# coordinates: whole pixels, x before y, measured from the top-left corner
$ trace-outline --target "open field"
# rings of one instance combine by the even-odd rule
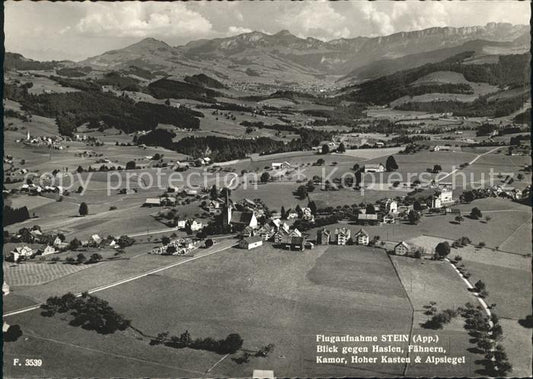
[[[273,341],[276,345],[275,353],[266,359],[253,358],[249,364],[238,365],[228,358],[222,361],[210,374],[221,376],[242,376],[258,365],[272,367],[282,375],[291,376],[303,372],[315,375],[394,375],[402,373],[403,365],[352,366],[320,365],[314,364],[313,341],[316,333],[340,334],[351,333],[355,330],[364,330],[366,334],[389,332],[407,333],[410,326],[410,307],[390,262],[382,250],[357,247],[330,247],[326,252],[323,247],[299,253],[272,249],[269,245],[252,251],[232,250],[176,268],[104,291],[98,295],[108,300],[120,312],[132,319],[134,326],[149,335],[165,330],[175,333],[188,329],[193,336],[205,336],[222,337],[231,332],[238,332],[245,340],[244,348],[253,350]],[[203,372],[220,359],[216,354],[186,349],[176,350],[166,347],[150,347],[145,338],[121,332],[105,337],[68,326],[56,318],[46,319],[35,312],[10,317],[10,322],[20,324],[27,333],[28,341],[21,340],[8,346],[7,355],[62,349],[69,343],[69,351],[65,350],[62,360],[57,360],[58,355],[44,353],[43,358],[47,363],[46,372],[50,375],[65,369],[61,362],[72,354],[83,354],[85,358],[66,369],[75,372],[87,372],[83,362],[98,358],[103,366],[124,362],[129,368],[122,370],[107,368],[117,375],[127,375],[132,366],[147,375],[155,368],[173,362],[168,369],[169,375],[187,375]],[[154,317],[147,309],[158,309],[158,317]],[[16,368],[11,368],[9,375],[16,375]],[[131,301],[132,296],[143,301]]]
[[[428,305],[432,301],[436,302],[438,312],[448,309],[456,309],[468,302],[476,302],[475,297],[467,291],[462,281],[447,262],[422,260],[405,257],[391,256],[392,261],[406,290],[415,310],[413,328],[413,333],[423,333],[428,330],[421,328],[421,324],[428,320],[430,316],[425,315],[423,306]],[[444,346],[450,355],[466,356],[466,365],[440,367],[438,375],[447,376],[475,375],[475,370],[479,368],[475,362],[479,357],[467,350],[472,346],[469,342],[463,327],[464,322],[461,317],[457,317],[442,330],[438,330],[440,345]],[[410,365],[406,374],[414,377],[424,375],[423,366]],[[423,359],[427,355],[421,354]]]
[[[89,265],[76,265],[57,263],[53,264],[49,263],[28,263],[19,265],[4,263],[3,265],[4,279],[12,286],[31,286],[40,285],[87,268],[92,267]]]

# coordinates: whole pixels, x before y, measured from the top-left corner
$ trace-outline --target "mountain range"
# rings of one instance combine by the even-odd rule
[[[171,46],[164,42],[153,38],[147,38],[125,48],[106,52],[72,65],[89,66],[96,70],[123,70],[133,66],[149,71],[181,78],[191,75],[204,73],[224,82],[252,82],[273,85],[349,85],[398,71],[440,61],[466,51],[473,51],[472,63],[493,56],[526,53],[530,48],[530,38],[529,25],[514,25],[506,23],[490,23],[483,26],[461,27],[437,27],[416,31],[395,33],[387,36],[346,38],[324,41],[313,38],[300,38],[285,30],[272,35],[256,31],[225,38],[195,40],[182,46]]]

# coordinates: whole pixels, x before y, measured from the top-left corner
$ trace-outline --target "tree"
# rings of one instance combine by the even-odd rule
[[[4,342],[12,342],[16,341],[20,337],[21,337],[23,333],[19,325],[15,324],[16,325],[10,325],[8,329],[3,335]]]
[[[267,172],[263,172],[263,173],[260,178],[260,181],[263,183],[265,183],[269,181],[270,179],[270,174]]]
[[[69,244],[69,249],[71,250],[75,250],[79,248],[81,246],[81,242],[76,238],[72,239]]]
[[[308,191],[306,186],[302,185],[298,187],[295,193],[300,199],[304,199],[307,198],[308,194]]]
[[[283,205],[281,208],[280,216],[281,214],[281,219],[286,219],[286,211]]]
[[[80,204],[79,211],[80,216],[86,216],[88,213],[89,212],[87,204],[84,202],[83,202]]]
[[[275,345],[273,344],[269,344],[259,349],[255,355],[257,357],[267,357],[274,349]]]
[[[309,201],[308,206],[310,209],[312,214],[315,215],[317,211],[317,207],[315,202],[313,201]]]
[[[478,280],[474,285],[474,290],[475,288],[476,292],[480,292],[486,289],[486,287],[485,283],[480,280]]]
[[[482,217],[482,213],[479,208],[475,207],[471,210],[470,217],[477,220],[478,219]]]
[[[442,259],[447,256],[450,252],[451,249],[449,243],[446,241],[445,241],[438,244],[437,245],[435,249],[436,255],[436,256],[438,259]]]
[[[341,142],[339,145],[338,150],[337,148],[337,152],[342,153],[344,153],[346,150],[344,143]]]
[[[120,248],[124,248],[132,245],[135,243],[135,239],[130,237],[127,235],[124,235],[120,236],[117,242]]]
[[[459,223],[460,223],[465,220],[464,219],[462,216],[461,216],[459,215],[455,217],[455,221]]]
[[[166,253],[167,255],[171,255],[175,253],[177,250],[175,246],[171,245],[166,248]]]
[[[162,245],[165,246],[169,244],[170,242],[170,238],[166,236],[163,236],[161,239]]]
[[[131,170],[136,169],[136,163],[133,161],[128,161],[126,164],[126,170]]]
[[[243,344],[243,340],[239,334],[234,333],[227,336],[225,340],[224,339],[220,345],[220,353],[227,354],[232,354],[234,353],[241,348]]]
[[[416,211],[420,211],[422,210],[422,206],[420,202],[417,200],[416,199],[413,203],[413,209]]]
[[[207,248],[212,247],[214,243],[212,239],[206,239],[205,243],[205,247]]]
[[[416,210],[411,210],[408,215],[408,219],[411,224],[414,225],[418,224],[420,220],[421,216],[420,216],[419,212],[415,211]]]
[[[76,260],[78,264],[80,264],[84,263],[87,259],[84,254],[81,253],[77,255]]]
[[[316,165],[319,166],[323,166],[325,164],[325,160],[321,158],[320,158],[316,161]]]
[[[210,198],[213,200],[217,198],[218,198],[218,191],[216,185],[213,185],[210,190]]]
[[[461,196],[461,198],[462,202],[469,203],[476,199],[475,198],[473,191],[465,191]]]
[[[104,258],[100,255],[101,254],[95,253],[90,256],[88,263],[95,263],[100,261]]]
[[[328,154],[330,151],[330,149],[328,145],[326,144],[325,143],[322,147],[322,154]]]
[[[487,223],[492,219],[491,216],[485,216],[485,220]]]
[[[366,214],[374,214],[376,213],[375,208],[373,204],[369,203],[368,205],[367,203],[366,210]]]
[[[394,156],[389,156],[386,161],[386,170],[389,172],[393,171],[399,168],[395,160]]]
[[[439,173],[441,170],[442,172],[442,168],[440,164],[435,164],[432,171],[434,173]]]

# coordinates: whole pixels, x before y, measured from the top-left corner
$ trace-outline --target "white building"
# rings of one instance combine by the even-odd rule
[[[360,229],[354,236],[354,241],[359,245],[368,245],[370,241],[369,235],[364,229]]]
[[[384,168],[383,164],[379,163],[380,164],[366,164],[365,167],[365,172],[384,172],[385,170],[385,166]]]
[[[245,249],[250,250],[252,249],[263,245],[263,239],[259,236],[253,236],[255,237],[251,237],[245,238],[239,241],[239,247]]]
[[[403,242],[398,243],[394,248],[395,255],[404,256],[409,254],[411,250],[411,248],[405,241],[401,241]]]

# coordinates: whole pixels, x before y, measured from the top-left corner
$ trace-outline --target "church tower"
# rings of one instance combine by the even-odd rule
[[[225,200],[223,209],[222,214],[222,224],[225,226],[230,225],[232,216],[232,206],[229,201],[229,193],[228,195],[229,190],[226,188],[224,192],[225,192]]]

